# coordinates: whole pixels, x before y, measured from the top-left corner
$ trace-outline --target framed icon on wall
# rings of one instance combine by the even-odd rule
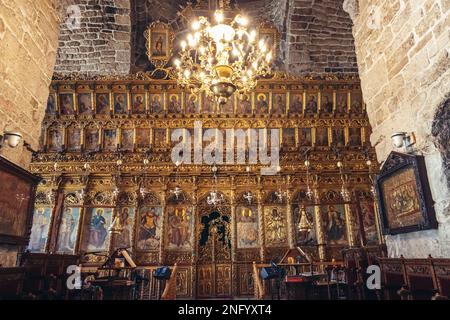
[[[438,228],[433,207],[433,202],[427,176],[424,158],[420,156],[392,152],[386,160],[376,181],[376,185],[379,205],[380,209],[383,234],[397,234]]]

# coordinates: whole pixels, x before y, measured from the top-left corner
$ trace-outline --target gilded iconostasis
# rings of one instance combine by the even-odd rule
[[[340,259],[342,248],[378,244],[380,237],[379,225],[375,213],[377,209],[371,190],[373,176],[377,171],[374,151],[369,145],[370,128],[361,94],[359,80],[350,78],[297,78],[277,73],[272,79],[261,81],[256,90],[247,95],[236,95],[221,107],[205,96],[181,90],[172,80],[129,79],[56,80],[52,83],[43,130],[41,150],[34,157],[31,171],[44,177],[38,189],[29,251],[37,253],[81,254],[83,263],[92,266],[101,264],[114,249],[127,247],[138,266],[180,265],[178,290],[188,296],[193,292],[192,283],[197,283],[197,296],[225,296],[229,294],[248,294],[252,262],[267,262],[280,260],[287,250],[298,246],[316,260]],[[210,164],[189,162],[179,165],[172,162],[171,153],[175,143],[171,138],[174,130],[182,128],[193,135],[196,122],[200,122],[203,129],[278,129],[281,146],[279,167],[274,175],[261,175],[262,163],[229,163],[217,161],[214,176]],[[220,204],[211,204],[209,197],[213,188],[221,197]],[[121,224],[120,234],[112,236],[111,227],[117,218]],[[251,142],[248,134],[244,148],[247,153]]]

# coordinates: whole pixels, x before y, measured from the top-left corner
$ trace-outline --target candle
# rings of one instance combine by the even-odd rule
[[[175,210],[175,215],[178,216],[179,214],[178,213],[178,209]]]

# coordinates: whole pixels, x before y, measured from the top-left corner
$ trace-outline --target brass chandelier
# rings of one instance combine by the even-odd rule
[[[258,79],[271,73],[271,64],[273,57],[273,53],[264,39],[258,40],[258,34],[256,30],[249,30],[249,19],[238,13],[230,23],[226,23],[226,19],[222,10],[216,10],[214,16],[215,22],[214,26],[206,17],[202,16],[192,22],[191,31],[180,44],[181,48],[179,56],[174,62],[177,72],[178,84],[189,89],[194,93],[204,92],[207,96],[212,97],[221,105],[225,104],[234,93],[245,94],[255,88]]]

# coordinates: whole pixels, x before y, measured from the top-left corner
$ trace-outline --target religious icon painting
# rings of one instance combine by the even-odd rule
[[[166,137],[167,139],[166,133],[166,129],[154,129],[154,146],[159,147],[164,147],[166,144]]]
[[[74,97],[73,93],[64,93],[59,95],[60,111],[62,115],[73,115],[75,114]]]
[[[192,208],[186,207],[168,207],[167,224],[168,231],[166,241],[166,248],[169,250],[188,250],[192,248],[191,237],[193,230],[192,215],[193,213]]]
[[[237,245],[238,249],[242,249],[259,248],[259,237],[258,218],[258,214],[257,207],[253,206],[248,207],[246,206],[240,206],[236,208],[237,226]]]
[[[299,128],[299,145],[302,146],[312,146],[312,129],[310,128]]]
[[[131,207],[123,207],[118,209],[118,217],[122,229],[119,234],[116,235],[115,240],[114,247],[117,249],[126,249],[130,250],[132,247],[132,240],[133,230],[135,215],[135,209]]]
[[[199,113],[200,113],[200,105],[199,96],[195,94],[192,93],[190,94],[187,93],[185,96],[186,106],[186,113],[194,114]]]
[[[46,113],[48,115],[55,115],[56,113],[56,106],[55,95],[51,93],[48,98],[47,102]]]
[[[392,152],[384,163],[376,183],[381,220],[381,225],[383,229],[383,234],[398,234],[431,229],[436,229],[438,226],[433,204],[434,204],[430,188],[425,161],[423,156],[412,155],[395,152]]]
[[[315,130],[315,142],[316,146],[322,147],[326,147],[329,146],[328,128],[324,127],[317,127]]]
[[[339,128],[335,127],[332,129],[333,145],[334,145],[338,147],[344,147],[345,145],[345,132],[344,128]]]
[[[169,94],[168,101],[168,112],[170,113],[177,114],[181,114],[183,110],[182,109],[182,105],[181,96],[180,94],[176,94],[172,93],[174,94]]]
[[[49,226],[51,222],[52,208],[48,207],[43,207],[39,208],[36,208],[33,217],[30,240],[28,248],[31,252],[36,253],[40,253],[45,252],[45,248],[46,246],[49,233]]]
[[[259,92],[261,93],[256,93],[255,109],[255,113],[258,114],[269,114],[269,104],[270,98],[269,93],[263,93]]]
[[[96,93],[96,113],[100,115],[105,115],[110,113],[110,97],[109,93]]]
[[[272,109],[272,114],[276,115],[280,115],[285,113],[286,111],[286,94],[282,93],[275,93],[273,94]]]
[[[316,114],[318,111],[318,94],[316,93],[310,93],[308,94],[307,95],[307,99],[305,107],[305,114],[310,114],[308,115]]]
[[[292,114],[302,114],[303,112],[303,94],[301,93],[294,93],[290,95],[290,100],[289,113]]]
[[[203,102],[204,100],[203,111],[205,113],[215,113],[216,111],[216,105],[217,105],[212,96],[209,96],[205,94],[204,97]]]
[[[323,92],[321,96],[321,113],[326,114],[331,114],[333,111],[333,93],[331,92]]]
[[[361,114],[363,111],[363,104],[362,93],[359,91],[355,91],[351,93],[351,105],[350,110],[351,108],[351,113],[357,114]]]
[[[128,101],[127,94],[125,93],[115,93],[114,96],[114,113],[117,114],[127,114],[128,112]]]
[[[69,127],[67,130],[67,150],[71,152],[77,152],[81,150],[81,129],[76,127]]]
[[[144,206],[139,209],[139,218],[137,234],[137,248],[142,251],[149,250],[159,250],[161,239],[162,213],[162,207],[154,207]]]
[[[88,151],[97,151],[99,148],[99,130],[96,128],[87,128],[85,131],[85,150]]]
[[[265,242],[268,247],[272,247],[283,246],[287,244],[287,229],[285,208],[278,206],[264,206],[265,238]]]
[[[347,236],[345,214],[345,210],[344,205],[338,204],[340,205],[332,205],[322,206],[321,210],[323,222],[324,233],[326,238],[327,244],[332,245],[346,245],[348,241]]]
[[[134,147],[134,130],[132,129],[122,129],[121,132],[122,135],[121,140],[121,149],[125,151],[133,151]]]
[[[282,142],[284,146],[294,147],[296,144],[295,133],[295,129],[293,128],[284,128],[282,132],[282,137],[283,141]]]
[[[150,145],[150,129],[144,128],[140,128],[136,129],[136,147],[139,148],[148,148]]]
[[[374,245],[378,244],[378,239],[376,227],[374,204],[373,202],[365,201],[360,203],[361,211],[362,218],[365,236],[367,245]]]
[[[62,129],[57,127],[51,127],[48,131],[48,143],[47,143],[49,151],[55,151],[57,152],[62,150],[63,142]]]
[[[348,96],[347,92],[338,92],[336,98],[336,113],[341,114],[343,114],[347,113],[348,109]]]
[[[78,99],[77,101],[78,107],[78,114],[81,115],[91,115],[93,112],[92,101],[91,94],[89,93],[80,93],[77,95]]]
[[[83,240],[82,250],[86,252],[100,252],[108,250],[109,235],[108,228],[111,226],[113,213],[113,208],[93,208],[88,211],[87,218],[87,224],[85,228]]]
[[[297,244],[303,246],[312,245],[316,245],[317,241],[315,223],[315,206],[308,206],[304,207],[297,204],[293,205],[293,212],[295,227],[296,225],[295,231]]]
[[[103,149],[106,151],[115,151],[117,148],[117,133],[116,129],[105,129],[103,138],[104,139],[103,144]]]
[[[242,96],[243,97],[238,99],[237,113],[241,115],[251,115],[252,113],[252,99],[251,95],[245,94]]]
[[[164,112],[164,94],[150,94],[150,112],[154,114],[158,114]]]
[[[235,97],[234,95],[230,97],[225,104],[220,106],[220,113],[225,114],[232,114],[234,113],[235,105]]]
[[[77,239],[79,225],[79,221],[81,212],[81,208],[77,207],[66,207],[63,211],[60,224],[59,226],[57,242],[57,252],[60,253],[73,254],[75,251]]]
[[[267,49],[271,52],[273,57],[275,58],[277,57],[280,43],[281,36],[277,28],[273,23],[265,22],[258,27],[258,42],[263,41]]]
[[[172,28],[167,24],[159,22],[153,22],[145,32],[145,36],[147,40],[147,54],[151,63],[156,67],[161,68],[165,66],[170,59],[172,54],[174,35]]]
[[[361,128],[349,128],[349,145],[352,146],[361,146],[362,142],[361,132]]]
[[[146,106],[147,102],[146,98],[146,94],[142,93],[134,93],[131,95],[132,107],[132,112],[135,114],[145,114],[146,112]]]

